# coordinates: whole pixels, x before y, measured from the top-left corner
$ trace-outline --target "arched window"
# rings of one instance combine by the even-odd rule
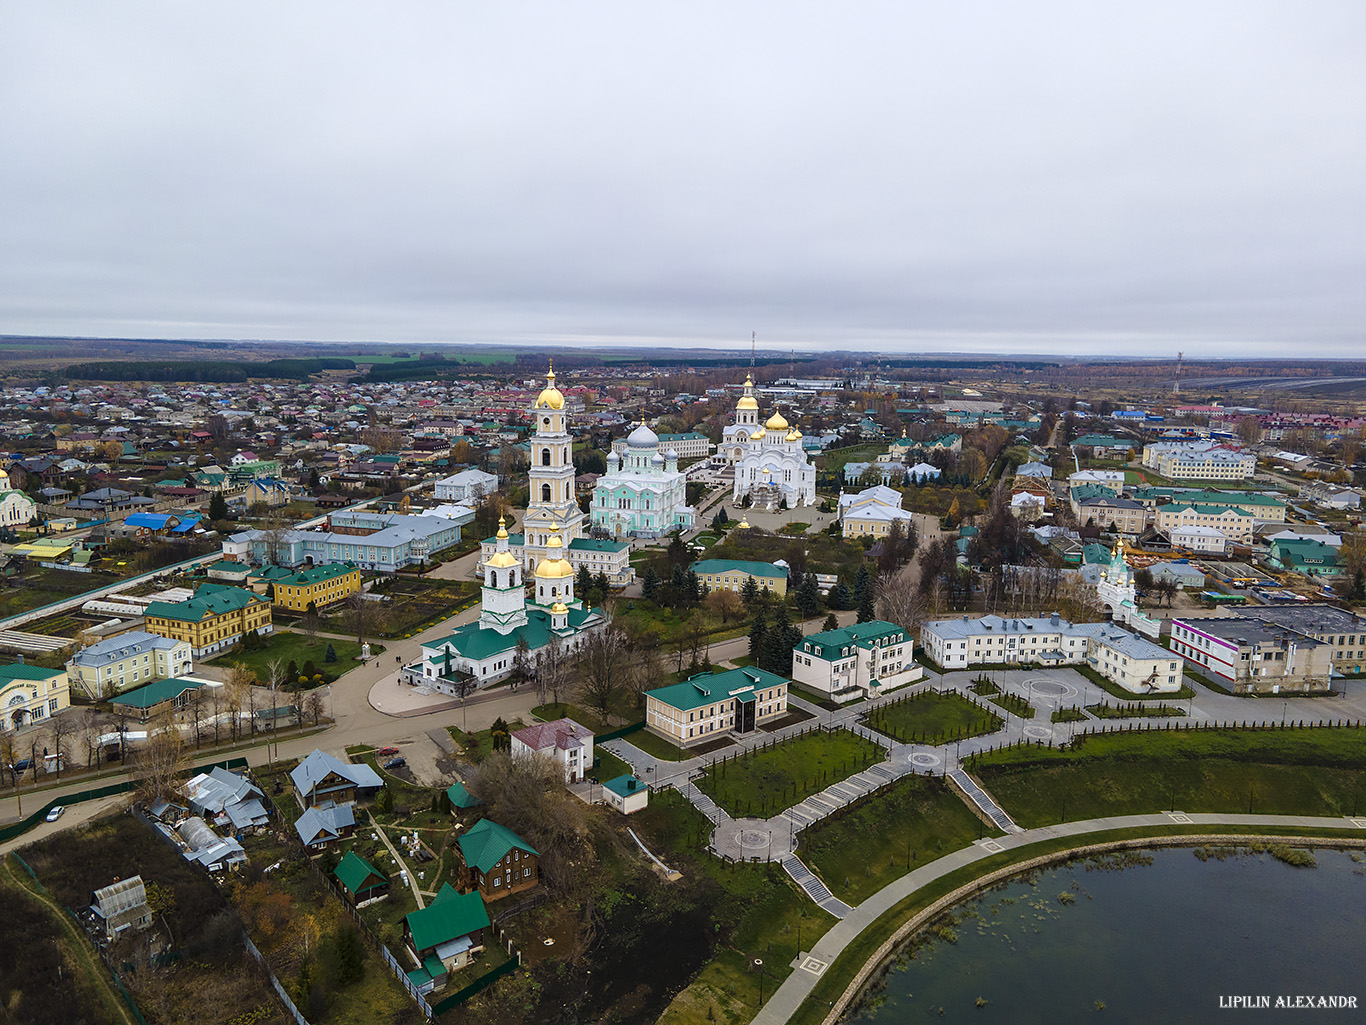
[[[551,501],[551,486],[548,482],[542,485],[541,500],[547,502]]]
[[[492,574],[492,586],[496,588],[500,586],[499,581],[499,575],[495,570]]]
[[[541,465],[547,467],[551,466],[551,452],[549,448],[545,448],[542,452],[542,461]]]

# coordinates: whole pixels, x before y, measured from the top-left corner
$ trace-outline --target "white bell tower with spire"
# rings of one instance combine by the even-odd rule
[[[573,438],[569,431],[564,396],[556,386],[552,362],[546,376],[546,387],[537,398],[531,411],[535,428],[530,440],[531,456],[529,472],[530,496],[524,520],[523,564],[525,569],[532,569],[545,555],[552,527],[558,527],[564,547],[585,535],[584,526],[585,516],[578,504],[574,491],[575,470],[572,459]]]

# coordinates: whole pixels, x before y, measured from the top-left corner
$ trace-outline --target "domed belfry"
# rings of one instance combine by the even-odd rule
[[[553,362],[547,371],[546,385],[532,406],[534,429],[530,439],[531,446],[529,476],[530,496],[523,522],[524,536],[522,554],[525,568],[533,569],[546,554],[552,527],[558,528],[561,545],[566,546],[585,535],[585,516],[579,506],[574,493],[575,470],[572,458],[573,439],[570,434],[564,394],[556,387]]]

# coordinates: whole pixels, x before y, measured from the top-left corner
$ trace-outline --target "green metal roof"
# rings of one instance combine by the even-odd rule
[[[691,710],[758,689],[781,685],[789,682],[783,677],[754,667],[747,667],[710,675],[700,674],[679,683],[649,691],[647,695],[680,710]]]
[[[604,783],[605,787],[623,798],[647,792],[647,787],[643,782],[633,775],[629,774],[624,774]]]
[[[31,681],[45,681],[62,674],[62,670],[54,670],[21,663],[14,663],[0,666],[0,681],[24,680]]]
[[[459,837],[458,841],[465,864],[482,872],[488,872],[512,850],[517,848],[535,855],[539,853],[511,830],[488,819],[482,819]]]
[[[1217,505],[1185,503],[1179,505],[1175,504],[1159,508],[1159,512],[1180,512],[1192,509],[1200,514],[1216,516],[1220,516],[1230,512],[1238,516],[1251,517],[1250,513],[1233,505],[1221,504]]]
[[[463,784],[458,781],[446,789],[446,794],[452,805],[457,808],[466,809],[482,805],[482,801],[470,794]]]
[[[305,586],[322,582],[346,575],[355,571],[356,567],[349,563],[330,563],[311,567],[297,572],[290,576],[275,580],[277,584]]]
[[[113,698],[111,704],[143,709],[149,708],[164,701],[171,700],[186,692],[204,686],[200,681],[176,678],[158,680]]]
[[[767,562],[724,559],[705,559],[695,563],[689,568],[700,575],[737,571],[758,577],[787,579],[788,569]]]
[[[623,542],[601,539],[578,538],[572,541],[567,548],[572,551],[590,551],[619,552],[630,547],[628,542]]]
[[[851,647],[871,649],[877,641],[900,634],[905,639],[906,631],[901,627],[886,621],[871,620],[863,623],[857,623],[841,628],[812,635],[805,638],[799,648],[805,652],[809,643],[811,652],[828,661],[845,657],[844,649]]]
[[[476,622],[457,628],[449,635],[439,640],[423,643],[425,648],[443,651],[447,643],[457,652],[470,659],[482,660],[499,653],[515,649],[519,638],[525,638],[529,649],[534,651],[549,644],[552,635],[549,611],[527,604],[527,624],[504,634],[492,629],[482,627]],[[569,608],[568,621],[570,627],[576,629],[590,617],[590,611],[580,608]],[[429,661],[443,661],[445,655],[441,656]]]
[[[377,885],[382,885],[388,882],[388,877],[365,859],[352,851],[348,851],[334,871],[335,876],[352,895],[357,895],[363,891]],[[373,876],[378,880],[368,886],[364,885]]]
[[[264,599],[250,591],[226,585],[214,585],[204,584],[196,592],[195,597],[182,602],[173,602],[156,601],[149,604],[145,614],[149,617],[157,617],[198,623],[205,618],[243,609],[250,606],[263,603]]]
[[[489,926],[489,919],[479,892],[459,894],[447,882],[427,907],[408,914],[405,919],[415,948],[419,953]]]

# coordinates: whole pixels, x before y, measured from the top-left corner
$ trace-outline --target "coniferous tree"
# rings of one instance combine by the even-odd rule
[[[822,632],[826,632],[837,629],[839,625],[838,620],[834,612],[830,612],[823,624],[822,628]]]
[[[752,607],[759,595],[759,588],[757,582],[753,576],[748,576],[743,584],[740,592],[742,599],[747,607]]]
[[[806,573],[798,587],[795,596],[795,604],[803,617],[810,617],[816,615],[820,607],[820,598],[814,573]]]
[[[765,611],[761,608],[755,608],[749,636],[749,657],[755,665],[761,665],[763,658],[767,633],[767,625]]]
[[[592,588],[598,590],[604,595],[610,592],[611,586],[609,579],[604,571],[597,574],[593,579],[592,584]]]
[[[581,597],[587,594],[587,592],[593,588],[593,577],[586,565],[580,567],[575,580],[575,591],[577,596]]]
[[[865,588],[857,608],[857,622],[862,623],[876,619],[874,586],[870,585]]]
[[[662,583],[658,574],[653,567],[648,567],[645,571],[642,578],[642,595],[645,599],[653,601],[657,600],[659,589]]]
[[[831,593],[829,604],[831,608],[844,611],[851,609],[855,606],[854,597],[847,583],[841,580]]]
[[[221,492],[215,492],[210,500],[208,512],[210,520],[222,520],[227,518],[228,512],[226,501]]]

